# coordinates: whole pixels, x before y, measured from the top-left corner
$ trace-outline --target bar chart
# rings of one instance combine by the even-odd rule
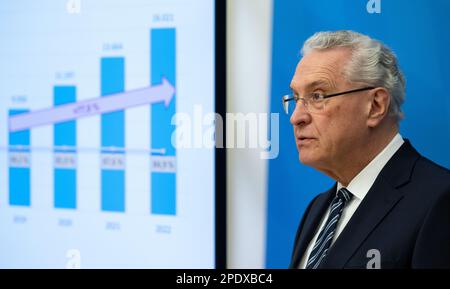
[[[29,135],[33,126],[54,124],[54,208],[76,209],[77,134],[76,123],[78,118],[100,115],[101,155],[101,211],[125,212],[125,172],[126,168],[125,153],[125,108],[150,104],[153,147],[159,148],[154,151],[149,147],[152,185],[151,190],[151,214],[176,215],[176,153],[170,138],[174,130],[171,120],[176,112],[175,88],[176,60],[176,28],[159,28],[150,30],[151,64],[151,88],[159,87],[163,83],[170,89],[162,90],[145,90],[139,96],[144,99],[139,102],[129,101],[130,93],[125,91],[125,57],[101,57],[100,62],[100,81],[101,95],[99,100],[90,100],[86,103],[77,103],[76,96],[77,87],[72,85],[54,86],[54,106],[34,112],[27,110],[14,110],[10,112],[10,144],[14,149],[14,160],[23,159],[24,164],[28,162],[31,145]],[[10,205],[30,206],[30,166],[19,166],[17,162],[10,165]],[[108,107],[108,102],[115,102],[116,106],[104,112],[103,106]],[[69,114],[57,110],[64,105]],[[73,120],[65,120],[71,112]],[[79,113],[82,109],[91,113]],[[23,187],[15,187],[21,183]],[[153,99],[149,97],[157,95]]]
[[[0,77],[5,85],[0,86],[0,199],[0,267],[68,268],[72,266],[84,268],[112,267],[145,268],[214,267],[214,216],[215,194],[214,171],[214,148],[193,148],[177,147],[177,118],[181,114],[194,120],[194,107],[200,105],[205,113],[214,112],[214,4],[210,0],[131,1],[127,2],[112,0],[107,2],[83,1],[79,10],[67,9],[65,0],[45,0],[39,3],[21,1],[0,4],[0,32],[5,44],[0,47]],[[71,258],[75,255],[79,257],[76,262]],[[6,27],[14,27],[14,34]]]

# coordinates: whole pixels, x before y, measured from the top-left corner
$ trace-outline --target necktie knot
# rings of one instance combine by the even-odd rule
[[[353,197],[352,193],[345,188],[343,186],[337,193],[337,198],[338,198],[343,201],[344,204],[348,203],[352,198]]]

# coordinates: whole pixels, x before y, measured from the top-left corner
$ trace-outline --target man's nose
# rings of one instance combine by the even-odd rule
[[[311,115],[301,101],[300,100],[297,104],[296,102],[295,108],[290,118],[290,120],[291,124],[295,126],[298,125],[303,124],[307,124],[311,122]]]

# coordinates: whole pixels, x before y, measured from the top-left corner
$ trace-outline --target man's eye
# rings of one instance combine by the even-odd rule
[[[311,99],[314,101],[319,101],[323,99],[323,94],[318,92],[313,93],[311,95]]]

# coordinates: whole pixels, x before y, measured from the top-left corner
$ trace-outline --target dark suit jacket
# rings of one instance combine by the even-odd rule
[[[366,268],[368,262],[372,259],[373,255],[367,256],[370,249],[377,249],[380,253],[381,268],[450,268],[450,171],[434,163],[420,155],[411,145],[407,139],[405,142],[387,163],[378,176],[367,194],[329,251],[319,268]],[[308,206],[297,230],[290,268],[297,268],[303,256],[336,192],[336,183],[333,188],[317,196]]]

